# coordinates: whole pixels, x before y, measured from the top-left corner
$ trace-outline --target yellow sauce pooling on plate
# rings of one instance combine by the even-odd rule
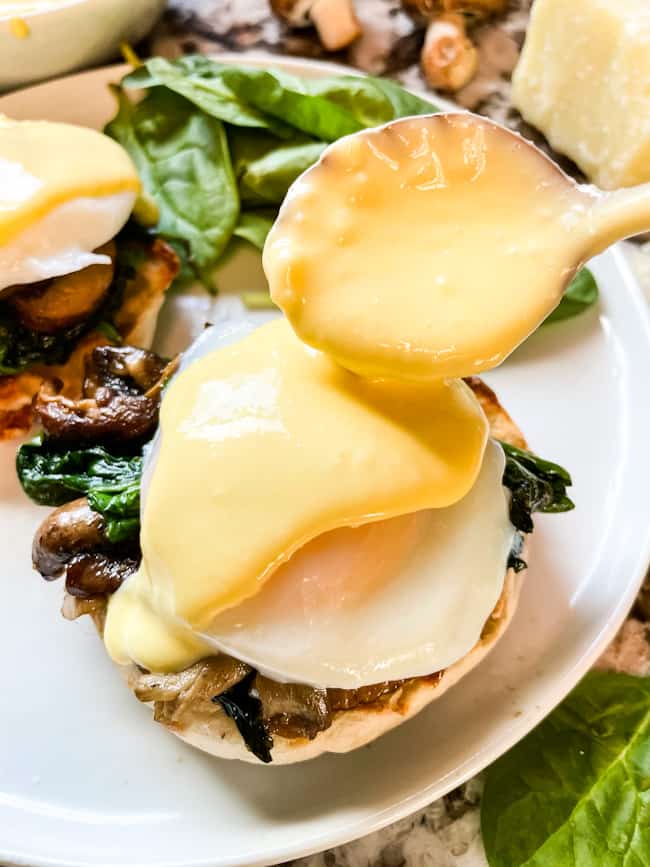
[[[302,340],[336,358],[343,365],[362,374],[418,379],[471,375],[496,366],[552,312],[580,260],[585,234],[571,230],[585,215],[589,202],[553,163],[520,139],[488,121],[461,113],[409,118],[338,140],[291,188],[265,244],[263,262],[272,295]]]
[[[0,115],[0,244],[6,244],[58,206],[77,198],[109,196],[126,192],[139,192],[140,182],[131,159],[122,147],[110,138],[94,130],[67,124],[38,121],[16,121]]]
[[[299,341],[285,319],[267,324],[248,337],[194,362],[173,381],[162,403],[160,425],[161,439],[148,488],[143,491],[144,509],[141,539],[143,558],[141,569],[110,601],[105,637],[111,656],[122,663],[131,658],[154,670],[179,669],[201,654],[200,645],[183,631],[175,636],[174,623],[199,629],[207,626],[217,614],[256,594],[276,568],[305,543],[328,531],[456,503],[472,488],[481,466],[489,429],[485,417],[470,389],[460,379],[424,384],[362,379]],[[132,615],[137,619],[137,653],[133,646]],[[139,607],[150,614],[133,615]]]

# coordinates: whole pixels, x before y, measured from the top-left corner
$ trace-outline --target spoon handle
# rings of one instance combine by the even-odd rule
[[[590,217],[590,250],[589,255],[596,255],[618,241],[650,230],[650,182],[633,187],[620,189],[612,192],[600,192],[591,210]]]

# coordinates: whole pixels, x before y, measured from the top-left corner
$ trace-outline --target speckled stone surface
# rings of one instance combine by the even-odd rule
[[[344,53],[327,56],[311,30],[289,31],[271,15],[267,0],[170,0],[168,12],[151,39],[151,52],[170,56],[193,51],[207,52],[261,50],[294,56],[325,57],[350,64],[373,74],[388,74],[419,90],[427,89],[418,68],[418,57],[423,38],[423,28],[402,11],[399,0],[354,0],[364,31],[362,38]],[[479,809],[482,784],[478,777],[416,814],[355,842],[294,862],[298,867],[487,867],[480,834]],[[480,53],[479,74],[455,98],[465,107],[481,112],[522,132],[549,150],[539,135],[524,124],[509,102],[509,78],[524,38],[530,0],[512,0],[507,15],[480,28],[475,34]],[[627,622],[599,662],[599,666],[641,675],[650,675],[650,583],[646,584]],[[628,258],[650,302],[650,245],[626,243]],[[579,176],[572,163],[562,159],[564,168]]]

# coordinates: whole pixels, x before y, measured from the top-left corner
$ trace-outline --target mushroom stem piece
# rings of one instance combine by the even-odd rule
[[[320,40],[325,48],[330,51],[337,51],[347,46],[361,34],[361,28],[354,9],[353,0],[270,0],[270,5],[273,12],[291,27],[300,28],[312,25],[316,28]]]
[[[432,20],[428,27],[421,56],[422,70],[428,82],[433,88],[456,92],[469,82],[475,74],[478,66],[478,51],[467,36],[463,16],[453,13],[448,13]]]
[[[337,51],[345,47],[355,40],[362,32],[351,0],[315,0],[311,8],[310,15],[323,46],[330,51]]]

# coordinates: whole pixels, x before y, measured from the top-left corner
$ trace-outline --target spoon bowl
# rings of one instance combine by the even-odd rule
[[[283,309],[301,339],[335,357],[343,366],[365,375],[419,379],[471,375],[496,366],[552,312],[579,266],[613,242],[650,226],[650,185],[612,193],[576,183],[536,147],[517,134],[485,118],[465,113],[441,113],[407,118],[343,138],[328,147],[317,164],[305,172],[291,187],[265,245],[263,263],[274,301]]]

